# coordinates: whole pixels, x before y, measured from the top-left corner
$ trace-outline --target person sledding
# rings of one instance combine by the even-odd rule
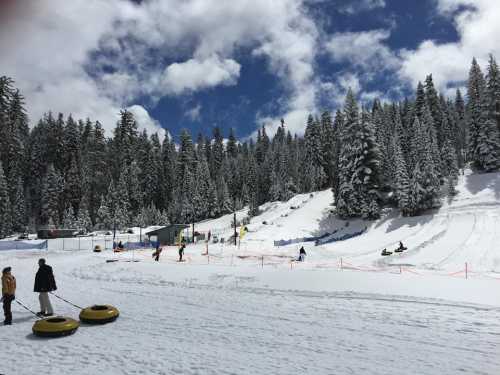
[[[3,303],[4,317],[5,317],[4,321],[4,325],[12,325],[12,320],[11,305],[15,298],[16,285],[16,281],[15,277],[11,273],[11,267],[5,267],[2,272],[2,296],[1,300]]]
[[[123,241],[119,241],[119,243],[115,246],[113,250],[115,253],[118,252],[123,252],[124,250],[124,246],[122,242]]]
[[[386,250],[388,249],[384,248],[381,253],[382,256],[388,256],[392,254],[392,252]]]
[[[161,247],[159,243],[156,248],[155,252],[153,252],[152,256],[155,260],[156,261],[158,262],[160,257],[160,255],[163,249],[162,250],[162,245]]]
[[[297,261],[302,262],[304,262],[307,254],[306,253],[306,252],[303,246],[302,246],[299,251],[299,258],[298,256]]]
[[[184,251],[186,246],[184,242],[182,242],[181,247],[180,247],[178,252],[179,254],[179,258],[178,262],[182,262],[184,261],[183,259]]]
[[[400,240],[399,245],[399,246],[395,251],[395,252],[400,253],[407,249],[406,246],[405,248],[403,244]]]

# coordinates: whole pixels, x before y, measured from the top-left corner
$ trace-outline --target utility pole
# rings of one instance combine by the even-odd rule
[[[237,246],[237,236],[236,223],[237,225],[236,218],[236,212],[235,197],[233,197],[233,207],[234,215],[233,219],[234,221],[234,246]]]

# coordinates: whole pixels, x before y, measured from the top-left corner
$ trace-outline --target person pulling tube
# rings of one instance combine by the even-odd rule
[[[49,292],[57,290],[57,288],[52,268],[48,265],[46,263],[45,259],[42,258],[38,260],[39,268],[36,274],[35,279],[34,292],[39,292],[40,312],[37,313],[38,316],[50,316],[54,315],[53,309],[49,297]]]

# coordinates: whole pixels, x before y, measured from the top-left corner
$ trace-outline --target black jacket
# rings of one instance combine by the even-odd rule
[[[48,292],[57,290],[57,288],[52,269],[49,265],[44,265],[40,267],[38,271],[37,271],[35,279],[34,292]]]

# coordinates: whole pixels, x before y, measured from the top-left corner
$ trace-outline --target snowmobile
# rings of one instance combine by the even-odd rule
[[[388,256],[392,254],[392,252],[388,251],[385,249],[381,252],[382,257],[383,256]]]

